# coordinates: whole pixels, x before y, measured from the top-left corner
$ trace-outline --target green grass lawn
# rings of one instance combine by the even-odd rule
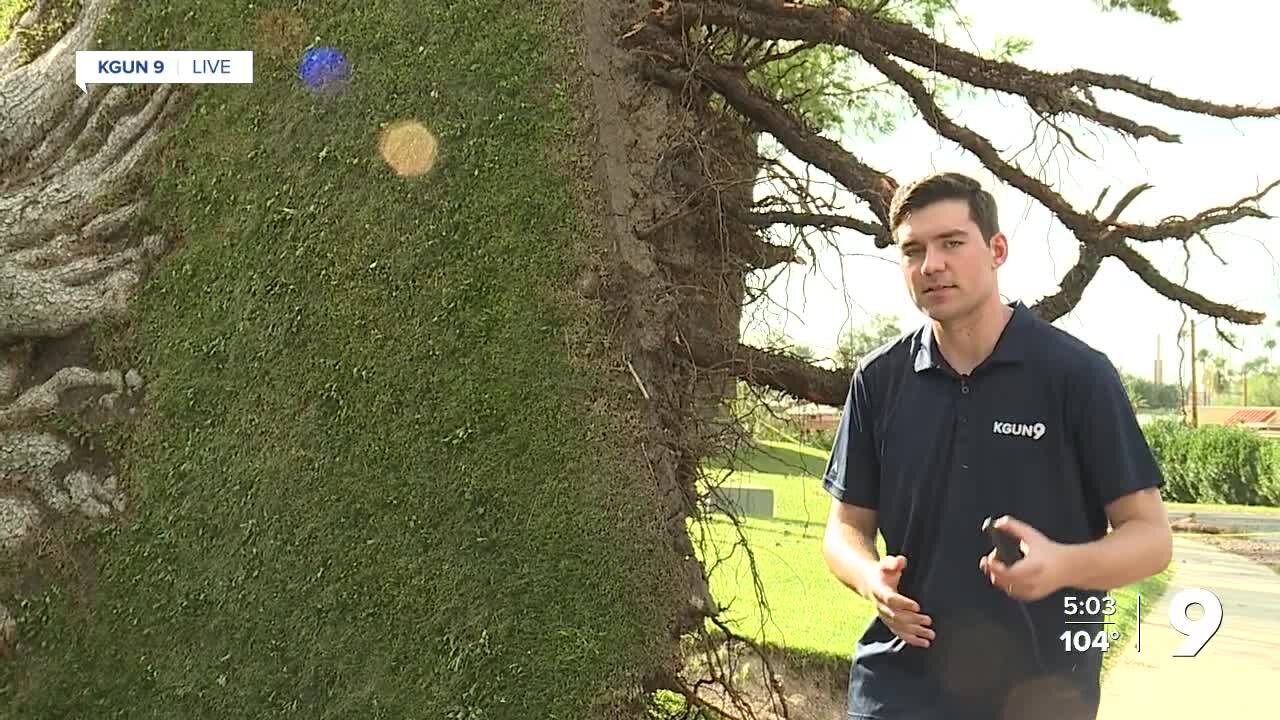
[[[744,453],[738,460],[738,467],[749,468],[735,471],[729,483],[773,488],[776,514],[772,520],[744,518],[743,527],[763,583],[764,598],[758,597],[751,575],[750,562],[731,521],[715,519],[702,540],[704,560],[711,568],[714,591],[719,602],[727,607],[736,632],[773,644],[843,656],[852,653],[856,639],[872,616],[872,607],[830,575],[821,554],[821,542],[830,496],[823,491],[819,478],[825,464],[824,452],[791,443],[766,443],[763,452]]]
[[[1166,570],[1159,574],[1133,585],[1118,589],[1110,594],[1116,598],[1116,614],[1111,618],[1116,624],[1110,629],[1120,634],[1120,639],[1113,642],[1105,656],[1103,666],[1104,674],[1132,652],[1137,639],[1136,626],[1139,596],[1144,616],[1149,616],[1149,611],[1166,590],[1172,577],[1174,565],[1170,565]]]
[[[736,470],[727,484],[767,487],[774,490],[775,515],[773,519],[744,518],[742,524],[760,579],[759,588],[753,581],[748,557],[730,520],[714,519],[702,540],[703,558],[712,568],[712,587],[719,601],[728,607],[730,626],[738,633],[764,642],[802,651],[822,653],[841,658],[851,657],[857,639],[874,614],[872,606],[833,578],[822,557],[821,543],[830,497],[822,488],[820,478],[826,462],[826,452],[794,443],[763,441],[756,452],[743,452],[736,460]],[[1116,599],[1115,629],[1122,638],[1113,644],[1104,661],[1104,671],[1114,665],[1132,643],[1136,598],[1140,593],[1144,609],[1153,604],[1167,586],[1171,569],[1155,577],[1112,593]],[[877,543],[883,554],[883,539]]]

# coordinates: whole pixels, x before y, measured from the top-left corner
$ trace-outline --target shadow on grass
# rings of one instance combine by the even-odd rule
[[[827,462],[826,457],[804,452],[798,446],[758,444],[754,447],[740,451],[731,458],[718,457],[708,459],[706,465],[709,469],[720,470],[732,470],[738,472],[753,472],[782,475],[802,475],[816,478],[821,477],[825,470]]]
[[[737,519],[747,532],[752,535],[759,534],[768,534],[786,537],[799,537],[803,538],[820,537],[825,530],[825,516],[821,516],[814,520],[808,521],[775,517],[766,519],[747,517],[739,515]],[[713,524],[730,526],[734,524],[732,519],[722,511],[717,511],[707,516],[707,521]],[[787,526],[782,529],[776,526]]]

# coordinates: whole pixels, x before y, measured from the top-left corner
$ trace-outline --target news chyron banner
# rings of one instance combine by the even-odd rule
[[[109,84],[251,84],[253,80],[253,51],[76,51],[76,85],[86,93],[88,85]]]

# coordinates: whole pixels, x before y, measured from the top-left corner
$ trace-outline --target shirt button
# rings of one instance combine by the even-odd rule
[[[960,416],[959,420],[962,424],[967,422],[967,417],[965,416]]]
[[[965,385],[964,385],[961,390],[963,394],[967,394],[971,391],[970,390],[969,386]]]
[[[966,470],[970,468],[969,467],[968,464],[962,464],[962,469]]]

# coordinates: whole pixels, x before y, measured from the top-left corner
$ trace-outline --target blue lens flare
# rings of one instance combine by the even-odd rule
[[[350,63],[342,52],[332,47],[321,47],[308,50],[304,55],[298,70],[299,77],[310,90],[321,92],[331,91],[343,88],[351,75]]]

